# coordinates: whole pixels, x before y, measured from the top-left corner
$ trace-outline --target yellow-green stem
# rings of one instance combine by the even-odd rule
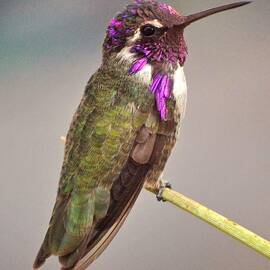
[[[236,239],[254,250],[270,259],[270,242],[263,238],[250,231],[229,219],[211,210],[197,202],[175,191],[170,189],[165,189],[162,196],[165,201],[169,202],[178,207],[190,213],[211,225],[230,236]],[[156,190],[147,189],[151,192],[157,194]]]

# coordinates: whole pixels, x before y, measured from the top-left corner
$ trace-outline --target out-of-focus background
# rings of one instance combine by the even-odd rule
[[[0,196],[0,269],[19,270],[30,269],[45,233],[54,202],[63,155],[63,147],[59,139],[61,135],[65,135],[74,112],[79,102],[87,81],[101,61],[101,46],[108,21],[127,3],[123,0],[57,0],[0,0],[0,179],[1,183]],[[233,219],[270,240],[270,78],[269,74],[270,52],[270,0],[257,0],[251,5],[211,17],[195,24],[185,32],[190,54],[186,66],[189,96],[187,113],[180,142],[166,168],[165,178],[173,184],[174,188]],[[115,269],[122,270],[131,269],[150,270],[155,269],[212,270],[265,270],[270,268],[269,261],[188,214],[178,210],[168,204],[158,203],[153,195],[143,191],[123,228],[109,247],[90,269],[96,270]],[[225,0],[180,0],[167,2],[187,14],[230,2]],[[50,259],[43,269],[58,270],[57,259]]]

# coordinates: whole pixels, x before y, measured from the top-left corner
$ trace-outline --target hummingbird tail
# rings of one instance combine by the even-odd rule
[[[40,269],[40,268],[45,262],[47,258],[51,256],[51,254],[47,252],[45,247],[47,242],[47,234],[45,238],[45,239],[38,253],[34,263],[33,266],[33,270],[37,270]]]

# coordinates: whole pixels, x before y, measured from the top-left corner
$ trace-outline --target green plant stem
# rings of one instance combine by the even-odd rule
[[[241,242],[254,250],[270,259],[270,242],[267,240],[259,236],[236,223],[221,215],[193,200],[171,189],[165,189],[162,196],[164,200],[171,203],[177,207],[182,209],[188,212],[211,225],[219,230]],[[147,190],[157,195],[157,190],[147,188]]]

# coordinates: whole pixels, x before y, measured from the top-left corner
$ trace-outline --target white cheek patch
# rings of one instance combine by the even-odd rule
[[[143,68],[143,69],[136,73],[137,74],[131,75],[135,78],[144,83],[150,85],[150,84],[152,80],[152,67],[150,64],[146,64]],[[134,53],[131,53],[130,51],[132,47],[125,47],[117,54],[117,58],[118,58],[120,63],[125,62],[127,62],[129,66],[130,65],[136,60]]]
[[[117,55],[117,58],[121,61],[119,62],[128,61],[126,62],[131,63],[135,60],[134,53],[130,53],[132,46],[127,46],[123,48]]]
[[[140,28],[138,28],[135,32],[133,36],[130,38],[129,38],[127,42],[129,43],[127,44],[132,44],[133,43],[142,37],[141,36]]]

